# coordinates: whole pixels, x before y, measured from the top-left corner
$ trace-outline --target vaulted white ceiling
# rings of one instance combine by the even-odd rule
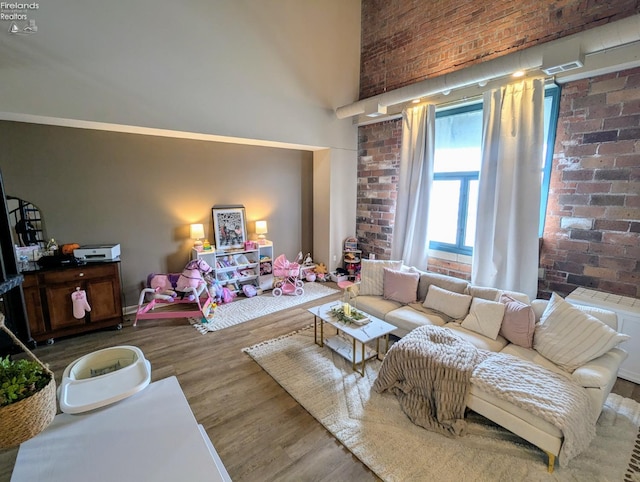
[[[37,23],[38,32],[29,34],[10,34],[8,21],[0,21],[0,118],[78,125],[130,126],[279,143],[309,146],[354,147],[354,130],[345,128],[350,122],[335,119],[334,108],[357,99],[358,89],[360,44],[360,2],[351,0],[229,0],[199,1],[137,0],[133,2],[85,0],[48,0],[26,14]]]

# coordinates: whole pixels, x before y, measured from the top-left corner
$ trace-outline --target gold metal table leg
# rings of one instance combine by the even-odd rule
[[[549,452],[546,452],[546,453],[548,457],[548,473],[553,473],[554,471],[555,459],[555,455]]]
[[[358,371],[356,369],[356,339],[354,338],[352,338],[353,345],[352,348],[352,368],[354,371]]]

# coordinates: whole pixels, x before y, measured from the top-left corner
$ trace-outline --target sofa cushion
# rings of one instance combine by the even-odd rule
[[[589,361],[602,355],[618,344],[630,338],[627,334],[620,334],[596,318],[584,312],[567,302],[554,292],[536,328],[534,338],[534,348],[541,354],[552,361],[565,370],[572,372],[578,367]]]
[[[416,272],[407,272],[394,270],[385,267],[383,270],[383,298],[406,304],[415,302],[417,298],[417,291],[420,274]]]
[[[533,345],[533,339],[536,321],[534,311],[532,307],[513,298],[505,293],[500,296],[500,302],[505,304],[505,312],[499,334],[506,338],[510,342],[525,348],[531,348]]]
[[[453,292],[439,287],[435,285],[430,285],[426,298],[423,304],[425,307],[439,311],[455,319],[461,320],[466,316],[469,311],[469,307],[471,303],[472,296]]]
[[[499,336],[494,340],[470,330],[466,329],[456,322],[450,322],[445,325],[445,327],[450,329],[465,340],[472,344],[477,348],[487,350],[494,352],[500,352],[508,343],[506,339],[500,336]]]
[[[362,259],[361,264],[361,281],[359,287],[359,295],[368,296],[383,296],[383,271],[385,267],[396,270],[400,270],[403,261],[383,260],[376,260]]]
[[[403,306],[401,303],[391,300],[386,300],[380,296],[359,296],[351,301],[356,309],[361,310],[369,314],[384,320],[387,313]]]
[[[527,348],[511,343],[502,348],[502,353],[511,355],[530,361],[546,368],[549,370],[569,378],[570,374],[563,370],[532,348]]]
[[[617,348],[613,348],[601,356],[586,363],[575,370],[571,375],[572,379],[583,387],[588,387],[606,389],[617,377],[618,370],[623,361],[627,358],[627,354],[624,350]]]
[[[465,293],[465,292],[469,283],[465,280],[437,273],[427,272],[419,270],[416,268],[411,268],[421,274],[418,289],[418,301],[423,302],[426,298],[430,286],[434,285],[452,292],[459,293]]]
[[[420,326],[429,325],[444,326],[447,319],[437,312],[425,309],[419,311],[411,307],[411,305],[407,305],[391,311],[385,316],[385,321],[401,329],[403,334],[405,334]]]
[[[468,285],[467,289],[464,293],[470,295],[475,298],[481,298],[487,300],[493,301],[497,301],[501,291],[495,288],[478,286],[474,285]]]
[[[460,325],[465,328],[495,340],[497,337],[501,327],[505,313],[505,304],[476,297],[472,299],[469,312]]]

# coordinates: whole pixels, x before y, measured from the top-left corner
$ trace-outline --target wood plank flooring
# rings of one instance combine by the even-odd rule
[[[55,371],[58,383],[64,368],[78,357],[102,348],[117,345],[134,345],[140,347],[152,366],[153,381],[176,375],[196,418],[204,427],[234,481],[269,481],[296,480],[333,481],[338,480],[361,481],[380,480],[348,451],[251,359],[240,349],[299,329],[313,323],[313,316],[305,310],[317,304],[339,298],[338,294],[202,336],[183,319],[141,320],[136,328],[128,320],[121,331],[110,330],[97,332],[57,341],[53,345],[38,347],[34,353]],[[0,450],[0,482],[9,481],[18,449]],[[614,392],[640,401],[640,386],[620,379],[614,387]]]

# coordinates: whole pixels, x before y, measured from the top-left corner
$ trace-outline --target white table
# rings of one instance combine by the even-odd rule
[[[151,384],[142,391],[126,399],[106,407],[78,415],[58,414],[51,425],[37,436],[20,446],[11,482],[55,482],[172,481],[231,481],[228,474],[202,426],[198,425],[176,378],[170,377]]]
[[[371,358],[378,357],[380,353],[379,344],[380,338],[384,337],[386,341],[385,354],[388,349],[389,343],[389,334],[397,327],[367,313],[370,320],[366,325],[346,324],[341,322],[331,313],[331,309],[343,304],[335,301],[307,309],[314,315],[314,337],[315,343],[322,347],[326,345],[340,355],[352,363],[352,369],[364,377],[366,361]],[[338,335],[324,338],[324,323],[329,323],[338,330]],[[376,351],[367,347],[366,344],[376,340]],[[341,332],[351,337],[351,344],[343,336],[339,336]],[[320,336],[318,339],[318,320],[320,320]],[[356,341],[360,343],[360,350],[357,350]],[[361,369],[356,369],[359,364]]]

